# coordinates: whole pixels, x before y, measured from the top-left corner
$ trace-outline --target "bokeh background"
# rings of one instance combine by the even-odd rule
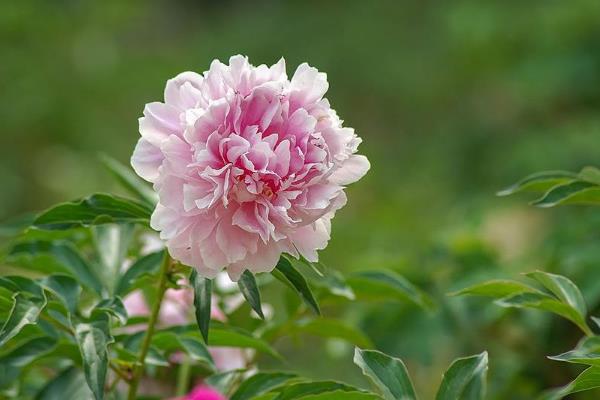
[[[11,0],[0,3],[0,220],[97,191],[119,191],[97,158],[102,152],[127,163],[138,136],[136,123],[145,103],[161,99],[165,81],[183,70],[204,71],[214,57],[226,61],[232,54],[246,54],[254,64],[272,63],[285,56],[290,74],[304,60],[329,74],[329,99],[343,119],[365,140],[360,150],[371,159],[372,169],[365,179],[349,189],[349,205],[334,219],[333,240],[321,256],[327,265],[346,271],[385,267],[401,273],[436,297],[439,310],[428,314],[409,304],[358,305],[344,310],[344,318],[364,330],[380,349],[404,359],[423,398],[431,398],[444,369],[454,357],[490,350],[490,399],[531,399],[543,389],[567,383],[580,370],[544,358],[570,349],[581,335],[570,323],[535,312],[508,311],[491,305],[489,300],[448,298],[445,293],[490,277],[516,278],[523,271],[539,269],[567,274],[582,288],[591,310],[600,316],[600,213],[586,208],[539,210],[525,205],[529,197],[497,198],[495,192],[526,174],[545,169],[575,169],[600,163],[600,4],[599,0],[546,1],[301,1],[141,1]],[[351,350],[338,342],[307,339],[300,343],[280,343],[291,367],[309,376],[363,383],[360,372],[351,366]],[[597,398],[598,393],[573,398]]]

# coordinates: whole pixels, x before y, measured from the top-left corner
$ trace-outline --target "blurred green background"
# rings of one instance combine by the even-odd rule
[[[580,336],[571,324],[539,313],[508,311],[491,305],[489,300],[447,298],[448,292],[492,276],[513,278],[523,271],[539,269],[564,273],[581,286],[591,309],[600,315],[600,213],[584,208],[540,210],[527,207],[525,198],[495,198],[495,191],[529,173],[545,169],[575,169],[600,163],[600,9],[599,0],[547,1],[286,1],[141,1],[11,0],[0,3],[0,220],[93,192],[118,190],[97,159],[104,152],[126,163],[138,138],[137,121],[146,102],[161,100],[165,81],[183,70],[204,71],[214,57],[226,61],[232,54],[247,54],[253,64],[272,63],[285,56],[289,75],[304,60],[329,74],[329,99],[342,118],[365,140],[360,150],[371,159],[372,169],[365,179],[349,189],[349,204],[334,220],[332,241],[321,259],[343,271],[385,267],[401,273],[435,296],[441,306],[431,315],[410,305],[351,306],[344,317],[368,333],[380,349],[405,359],[423,398],[430,398],[451,358],[490,350],[490,399],[530,399],[542,389],[567,383],[580,370],[544,358],[568,350]],[[361,382],[360,372],[350,366],[351,352],[339,343],[317,341],[282,345],[292,367],[310,376]]]

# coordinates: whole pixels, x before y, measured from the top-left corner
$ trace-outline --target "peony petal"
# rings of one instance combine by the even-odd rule
[[[143,138],[140,138],[136,146],[130,161],[132,167],[137,174],[144,179],[150,182],[155,182],[159,175],[159,168],[163,162],[164,156],[160,149]]]
[[[330,175],[329,181],[338,185],[347,185],[355,182],[362,178],[367,173],[370,168],[370,164],[367,158],[362,155],[351,155],[343,164]]]

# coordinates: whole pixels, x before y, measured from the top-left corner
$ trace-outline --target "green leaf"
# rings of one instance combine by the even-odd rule
[[[261,319],[265,318],[262,311],[260,293],[254,276],[249,270],[245,270],[240,277],[238,281],[238,285],[240,290],[242,294],[246,300],[250,305],[255,312],[259,315]]]
[[[113,293],[122,267],[124,263],[133,233],[134,225],[130,224],[106,224],[102,225],[96,225],[91,227],[96,251],[100,259],[102,266],[99,270],[99,274],[102,278],[106,287],[110,289],[110,293]]]
[[[320,315],[320,311],[319,306],[306,280],[292,265],[288,259],[283,256],[279,259],[275,269],[271,272],[274,276],[281,281],[291,286],[300,296],[309,307],[318,315]]]
[[[296,333],[305,333],[327,338],[334,338],[341,339],[360,347],[370,347],[373,345],[370,339],[362,332],[356,328],[349,325],[339,320],[324,318],[306,318],[296,321],[290,321],[286,330]]]
[[[102,400],[104,397],[104,391],[108,362],[108,355],[107,346],[114,341],[109,332],[108,323],[108,319],[99,319],[88,323],[80,323],[75,325],[75,335],[81,353],[86,381],[96,400]]]
[[[109,171],[124,188],[139,199],[150,206],[155,206],[158,200],[158,196],[146,182],[137,176],[133,170],[113,158],[103,154],[101,157],[102,162]]]
[[[215,370],[214,362],[204,343],[198,338],[194,337],[191,335],[179,335],[169,331],[163,331],[157,333],[153,338],[152,343],[157,349],[169,354],[175,351],[183,351],[194,361],[201,363],[210,369]]]
[[[293,374],[283,373],[269,373],[261,372],[254,375],[241,383],[235,393],[231,396],[230,400],[248,400],[254,397],[268,392],[282,385],[297,376]]]
[[[135,261],[125,272],[120,278],[117,284],[116,291],[117,295],[123,296],[135,289],[137,280],[143,276],[156,273],[160,269],[161,262],[164,257],[164,251],[158,251],[142,257]]]
[[[498,192],[497,193],[498,196],[505,196],[524,191],[544,192],[555,186],[569,182],[577,179],[577,175],[566,171],[545,171],[530,175],[513,185]]]
[[[60,241],[53,242],[43,241],[30,241],[17,244],[11,251],[10,255],[26,253],[35,256],[41,254],[49,254],[61,264],[65,269],[68,272],[82,284],[92,289],[99,294],[102,292],[102,284],[95,272],[93,267],[81,256],[76,248],[68,242]]]
[[[81,288],[77,281],[70,276],[55,274],[41,280],[42,286],[48,290],[58,298],[60,299],[70,313],[75,313],[77,309],[80,295],[81,293]]]
[[[242,379],[247,370],[245,369],[236,369],[217,373],[205,378],[204,381],[205,384],[215,389],[221,393],[231,393],[234,386],[237,386]]]
[[[15,336],[27,325],[36,324],[40,313],[47,303],[45,297],[36,297],[29,295],[24,292],[18,292],[13,295],[13,305],[8,317],[0,329],[0,348],[9,340]]]
[[[572,204],[600,204],[600,187],[597,185],[589,182],[581,181],[575,181],[570,183],[566,183],[552,188],[539,199],[533,202],[532,205],[545,208],[561,205]]]
[[[110,223],[139,223],[147,225],[153,209],[148,205],[124,198],[107,194],[97,193],[83,199],[57,205],[47,210],[38,216],[34,222],[34,226],[40,229],[53,230],[62,230],[80,226],[86,226]]]
[[[254,336],[251,333],[230,327],[220,326],[211,326],[211,332],[210,345],[213,346],[236,347],[243,348],[251,348],[269,355],[275,358],[282,360],[282,356],[265,341]]]
[[[395,300],[411,302],[427,310],[432,310],[436,307],[431,297],[403,277],[390,271],[365,271],[348,277],[347,282],[352,288],[358,300],[369,301],[384,301]]]
[[[381,400],[381,397],[371,393],[356,391],[350,391],[348,392],[336,390],[337,391],[328,392],[319,394],[304,396],[300,399],[305,400]],[[404,400],[402,397],[398,400]]]
[[[128,319],[128,315],[125,306],[122,301],[120,297],[115,297],[108,299],[103,299],[93,308],[92,315],[99,312],[105,312],[117,318],[122,325],[126,324]]]
[[[363,350],[357,347],[354,356],[354,363],[360,367],[364,375],[368,377],[380,391],[386,400],[416,400],[416,395],[407,370],[403,362],[399,359],[374,350]]]
[[[548,358],[553,360],[572,363],[581,364],[600,367],[600,336],[591,336],[583,339],[574,350],[569,351],[556,356],[549,356]]]
[[[581,318],[585,320],[587,313],[587,309],[584,298],[576,285],[570,280],[564,276],[548,273],[541,271],[534,271],[525,275],[536,280],[557,297],[561,301],[569,305],[579,312]]]
[[[559,301],[550,296],[540,292],[541,293],[522,293],[507,297],[496,301],[497,304],[503,307],[530,308],[548,311],[563,317],[573,322],[585,333],[591,335],[592,333],[579,311],[568,304]]]
[[[291,400],[301,398],[311,395],[317,395],[329,392],[361,392],[356,388],[346,384],[333,381],[315,381],[313,382],[303,382],[287,385],[282,389],[277,397],[274,398],[277,400]]]
[[[15,217],[11,218],[0,223],[0,237],[11,237],[16,236],[21,233],[30,226],[35,218],[35,215],[31,214],[25,214]]]
[[[210,279],[201,277],[197,274],[196,270],[192,270],[190,278],[190,282],[194,292],[194,303],[196,320],[205,342],[208,343],[209,331],[209,327],[211,316],[212,281]]]
[[[518,281],[504,280],[492,280],[483,282],[460,290],[449,294],[452,296],[473,295],[478,296],[487,296],[495,298],[501,298],[516,294],[531,292],[540,292],[536,289]]]
[[[80,371],[73,367],[70,367],[63,371],[48,383],[36,396],[36,400],[79,400],[92,398],[92,394],[85,382],[84,376]]]
[[[487,352],[480,353],[482,354],[456,359],[445,373],[436,396],[436,400],[455,400],[459,399],[463,400],[479,400],[485,398],[486,378],[488,366],[488,359]]]
[[[552,390],[546,393],[539,398],[539,400],[559,400],[570,394],[593,389],[600,387],[600,367],[592,366],[584,371],[573,381],[564,387]]]
[[[46,337],[37,337],[32,339],[31,339],[15,348],[6,354],[0,355],[0,366],[6,367],[17,368],[25,367],[33,361],[50,352],[56,347],[56,341],[54,338]]]

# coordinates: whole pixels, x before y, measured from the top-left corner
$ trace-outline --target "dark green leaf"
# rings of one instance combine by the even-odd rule
[[[255,312],[260,316],[260,318],[264,319],[264,315],[262,311],[260,293],[254,276],[249,270],[245,270],[238,280],[238,285],[241,292],[246,300],[250,305]]]
[[[192,270],[190,278],[190,282],[194,292],[194,301],[196,321],[204,339],[205,343],[208,343],[210,318],[211,314],[212,281],[210,279],[201,277],[197,274],[196,270]]]
[[[524,191],[531,191],[544,192],[555,186],[569,182],[577,179],[577,175],[566,171],[545,171],[530,175],[513,185],[496,193],[499,196],[505,196]]]
[[[4,323],[0,329],[0,347],[13,337],[17,335],[26,325],[35,324],[41,311],[46,306],[46,301],[45,297],[36,297],[30,296],[23,292],[18,292],[13,295],[13,305],[7,320]]]
[[[454,361],[444,375],[435,400],[481,400],[485,398],[486,377],[488,366],[488,360],[487,351],[480,354],[458,359]]]
[[[552,188],[539,199],[531,203],[536,206],[545,208],[559,205],[574,204],[596,204],[600,203],[600,187],[597,185],[589,182],[581,181],[575,181],[570,183],[566,183]]]
[[[387,400],[416,400],[415,392],[407,370],[404,364],[400,359],[391,357],[383,353],[372,350],[363,350],[355,348],[354,363],[360,367],[364,375],[371,379],[376,386]]]
[[[25,367],[33,361],[50,352],[56,347],[56,340],[49,337],[38,337],[30,340],[13,349],[8,353],[0,356],[0,365],[8,367],[17,368]]]
[[[231,370],[214,374],[206,378],[205,378],[204,382],[209,386],[217,390],[218,392],[226,394],[231,392],[234,386],[235,386],[243,379],[243,375],[246,373],[246,369],[234,369],[236,370]]]
[[[124,188],[134,195],[140,200],[151,206],[156,205],[158,199],[157,195],[147,183],[137,176],[137,174],[128,167],[116,160],[103,154],[101,158],[103,163],[110,172]]]
[[[129,267],[121,277],[118,282],[116,290],[116,294],[123,296],[136,288],[135,285],[137,280],[141,277],[147,274],[152,274],[158,272],[161,262],[164,257],[164,251],[158,251],[139,258],[134,264]]]
[[[435,308],[435,304],[431,298],[424,292],[403,277],[390,271],[367,271],[351,275],[347,280],[359,300],[374,301],[387,301],[391,300],[408,301],[414,303],[427,310],[431,310]]]
[[[296,377],[294,374],[282,373],[257,373],[240,384],[236,392],[231,396],[230,400],[248,400],[256,396],[266,393]]]
[[[41,284],[54,295],[60,299],[70,313],[75,313],[77,309],[79,299],[81,292],[81,288],[76,280],[69,276],[55,274],[57,275],[52,275],[41,280]]]
[[[41,229],[56,230],[68,229],[79,226],[86,226],[109,223],[135,223],[148,224],[152,209],[150,206],[124,198],[107,194],[98,193],[83,199],[71,202],[60,204],[49,209],[44,212],[37,217],[34,222],[34,226]]]
[[[62,372],[48,383],[36,396],[36,400],[79,400],[92,398],[92,394],[85,382],[84,376],[80,371],[73,367],[70,367]]]
[[[318,315],[320,315],[320,310],[317,302],[305,279],[292,265],[288,259],[283,256],[279,259],[276,267],[271,273],[278,279],[290,285],[301,297],[310,308]]]
[[[55,242],[39,241],[31,241],[18,244],[11,250],[11,254],[19,254],[26,253],[33,256],[44,253],[49,254],[54,258],[75,278],[84,285],[92,289],[98,293],[102,293],[102,285],[92,266],[80,255],[77,249],[68,242],[60,241]]]
[[[546,393],[539,398],[539,400],[559,400],[570,394],[593,389],[600,387],[600,367],[591,366],[584,371],[573,381],[564,387],[552,390]]]
[[[109,333],[108,323],[108,319],[98,319],[89,323],[80,323],[75,325],[75,329],[76,339],[79,346],[83,363],[86,382],[93,393],[96,400],[102,400],[104,397],[104,391],[108,362],[108,355],[107,346],[114,341]]]
[[[105,224],[101,225],[96,225],[91,227],[93,235],[96,251],[100,259],[102,267],[99,270],[99,274],[102,278],[106,287],[110,288],[110,293],[113,293],[131,241],[133,232],[134,225],[130,224]]]
[[[117,318],[122,325],[126,325],[128,317],[127,312],[125,306],[122,301],[119,297],[115,297],[108,299],[103,299],[97,304],[92,312],[92,314],[99,312],[104,312],[108,313]]]

